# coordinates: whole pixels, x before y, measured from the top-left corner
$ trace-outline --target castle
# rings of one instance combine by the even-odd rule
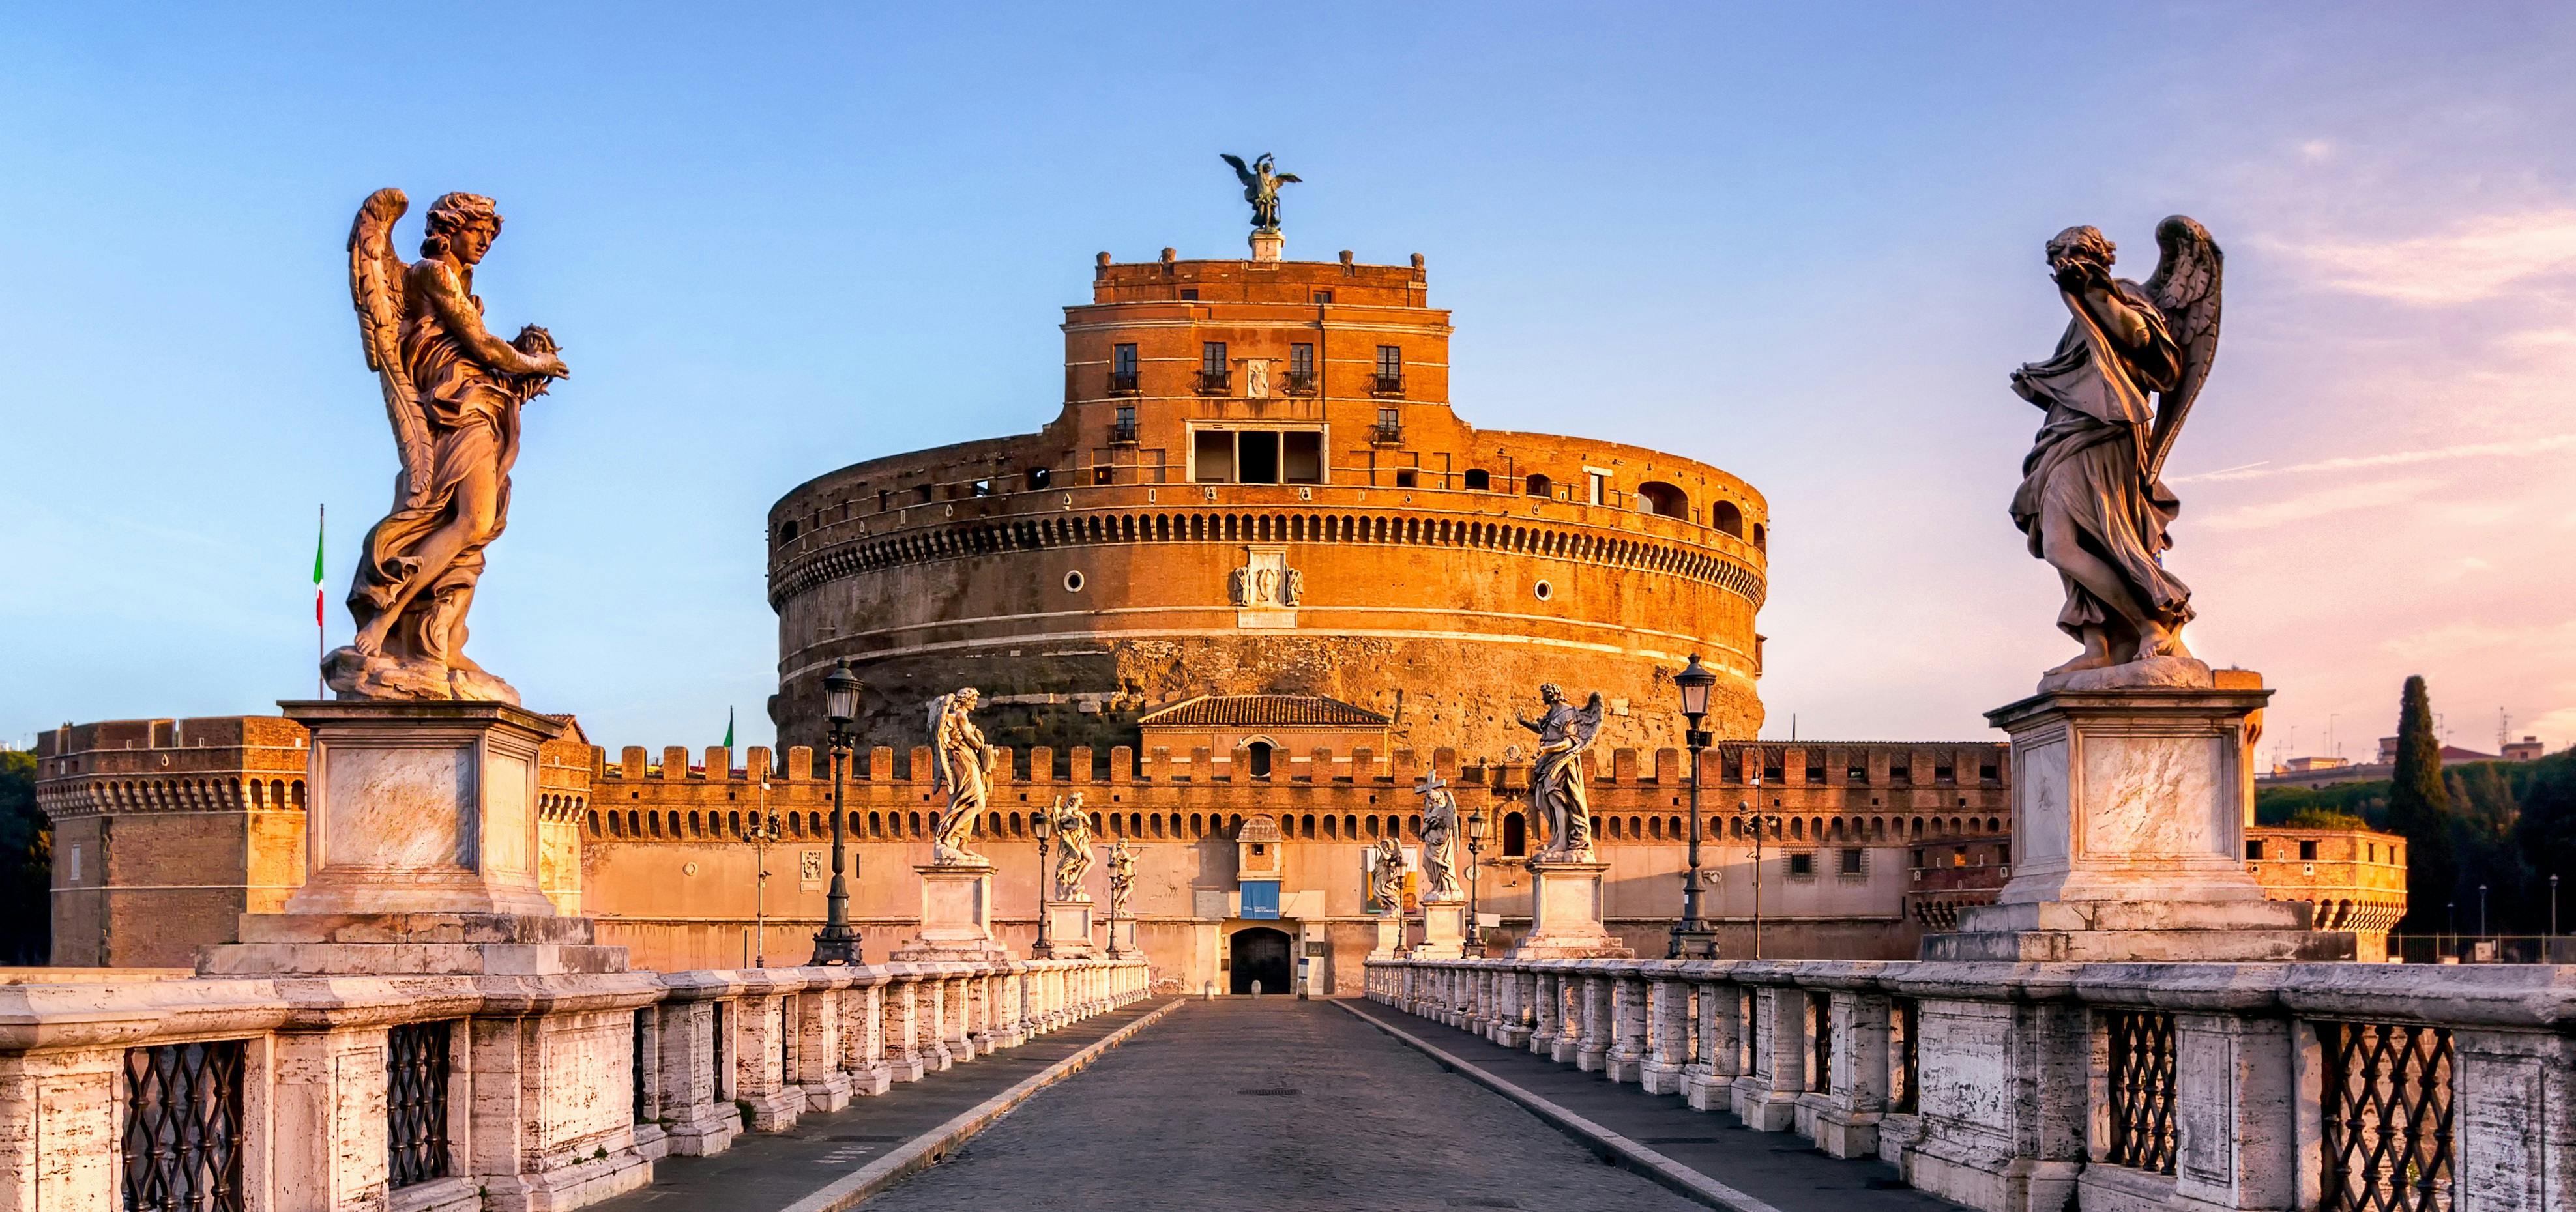
[[[1357,992],[1385,910],[1366,901],[1363,854],[1384,837],[1419,842],[1418,776],[1436,769],[1488,828],[1473,878],[1488,938],[1507,938],[1529,919],[1528,734],[1514,722],[1546,680],[1604,700],[1605,719],[1591,757],[1608,926],[1642,955],[1661,955],[1687,872],[1689,780],[1671,676],[1695,653],[1718,678],[1706,725],[1722,742],[1702,755],[1702,896],[1726,956],[1750,955],[1758,881],[1766,955],[1901,959],[1966,906],[1990,902],[2009,869],[2011,755],[2003,743],[1757,743],[1769,516],[1759,492],[1723,470],[1662,452],[1575,437],[1476,430],[1450,411],[1447,312],[1429,307],[1425,265],[1284,262],[1271,244],[1246,261],[1097,262],[1091,303],[1066,308],[1063,410],[1040,431],[869,460],[798,485],[769,511],[769,597],[780,619],[779,692],[770,705],[785,751],[594,749],[575,727],[541,755],[541,884],[560,909],[597,919],[598,939],[659,970],[802,961],[821,916],[831,792],[818,681],[839,660],[868,684],[845,800],[856,859],[852,912],[876,957],[920,911],[909,867],[927,861],[939,806],[922,745],[927,701],[964,685],[981,689],[985,732],[1005,750],[979,832],[997,865],[996,926],[1023,953],[1036,932],[1035,811],[1080,792],[1100,843],[1140,848],[1134,934],[1166,987]],[[236,913],[271,911],[303,877],[303,734],[288,720],[236,718],[67,725],[40,738],[40,803],[56,822],[56,963],[184,965],[198,945],[229,940]],[[2274,899],[2318,901],[2317,928],[2362,931],[2365,955],[2404,908],[2402,843],[2380,834],[2253,830],[2249,859]],[[1757,870],[1747,827],[1769,830]]]

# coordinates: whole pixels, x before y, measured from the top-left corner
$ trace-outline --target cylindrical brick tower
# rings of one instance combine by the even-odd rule
[[[780,691],[770,707],[782,744],[822,744],[820,675],[845,657],[867,685],[862,745],[920,745],[929,697],[971,684],[991,705],[978,715],[995,744],[1109,747],[1136,743],[1138,714],[1198,694],[1300,694],[1338,699],[1389,716],[1394,746],[1499,756],[1534,739],[1513,722],[1545,680],[1609,702],[1601,745],[1672,746],[1680,735],[1669,678],[1695,651],[1719,676],[1709,726],[1722,736],[1755,736],[1768,508],[1751,486],[1720,469],[1653,450],[1574,437],[1475,430],[1449,407],[1449,313],[1428,306],[1423,265],[1174,260],[1096,265],[1093,301],[1066,309],[1065,406],[1042,431],[884,457],[827,473],[788,492],[770,511],[769,597],[780,619]]]

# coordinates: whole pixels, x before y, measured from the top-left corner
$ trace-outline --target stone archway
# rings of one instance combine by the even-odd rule
[[[1229,994],[1249,994],[1256,980],[1265,994],[1280,994],[1290,991],[1292,969],[1291,938],[1285,931],[1268,927],[1245,927],[1234,932],[1229,938]]]

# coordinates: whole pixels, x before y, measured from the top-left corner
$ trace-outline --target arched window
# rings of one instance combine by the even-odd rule
[[[1743,537],[1743,517],[1740,508],[1731,502],[1721,500],[1713,503],[1710,508],[1710,526],[1724,533],[1738,537]]]
[[[1339,818],[1333,815],[1328,814],[1323,817],[1323,836],[1327,839],[1337,839],[1339,835]]]
[[[1506,856],[1521,856],[1527,854],[1527,824],[1522,812],[1515,811],[1505,814],[1502,825],[1502,853]]]
[[[1307,839],[1313,839],[1316,835],[1316,821],[1313,815],[1309,814],[1302,817],[1300,836]]]
[[[1767,550],[1767,538],[1766,529],[1763,524],[1757,523],[1752,526],[1752,541],[1757,550]]]
[[[1246,745],[1246,766],[1251,777],[1257,779],[1268,779],[1272,773],[1273,744],[1265,740],[1256,740]]]
[[[1553,483],[1547,476],[1533,473],[1525,477],[1524,482],[1525,494],[1531,497],[1553,499]]]
[[[1463,474],[1463,488],[1473,491],[1490,491],[1490,473],[1483,469],[1470,469]]]
[[[1190,835],[1194,840],[1205,837],[1204,819],[1203,814],[1193,813],[1190,818]]]
[[[1689,514],[1688,496],[1677,486],[1663,481],[1648,481],[1639,486],[1636,497],[1639,512],[1686,519]]]

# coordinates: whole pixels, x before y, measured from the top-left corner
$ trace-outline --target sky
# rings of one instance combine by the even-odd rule
[[[0,13],[0,744],[70,720],[263,712],[313,692],[315,509],[328,506],[329,644],[344,643],[354,542],[390,499],[392,444],[349,309],[343,239],[372,189],[491,194],[509,222],[476,282],[497,329],[547,325],[575,374],[530,408],[509,519],[475,603],[472,652],[540,709],[578,712],[595,743],[658,745],[766,742],[777,638],[762,579],[766,507],[809,476],[868,457],[1041,426],[1061,402],[1061,306],[1086,300],[1092,255],[1241,257],[1245,208],[1220,152],[1277,154],[1291,258],[1428,259],[1433,305],[1453,309],[1453,407],[1474,425],[1632,441],[1718,464],[1765,493],[1772,517],[1764,735],[1861,740],[1989,738],[1982,718],[2074,650],[2052,625],[2061,591],[2005,515],[2038,415],[2005,388],[2012,366],[2049,355],[2065,321],[2040,249],[2063,226],[2099,225],[2143,281],[2162,215],[2199,217],[2228,252],[2223,346],[2167,472],[2184,505],[2167,565],[2195,589],[2194,651],[2269,679],[2268,754],[2372,755],[2408,674],[2426,675],[2450,742],[2493,751],[2500,715],[2559,749],[2576,734],[2576,74],[2576,8],[2544,5],[1513,5],[1321,6],[191,6],[27,5]]]

